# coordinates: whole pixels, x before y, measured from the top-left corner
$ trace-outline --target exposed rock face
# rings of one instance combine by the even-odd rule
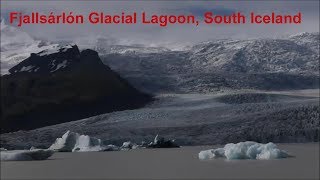
[[[1,77],[2,107],[2,120],[1,127],[2,133],[11,131],[31,129],[70,121],[93,116],[98,114],[120,110],[137,108],[143,106],[152,99],[149,95],[139,92],[118,75],[102,63],[97,52],[90,50],[84,50],[81,53],[76,45],[69,45],[67,46],[54,48],[45,50],[31,56],[9,70],[10,74]]]

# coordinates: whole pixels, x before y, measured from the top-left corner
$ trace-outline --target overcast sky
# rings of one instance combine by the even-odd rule
[[[124,11],[129,13],[135,11],[140,12],[144,11],[150,14],[189,14],[191,13],[200,17],[205,11],[211,11],[214,13],[223,14],[238,11],[245,13],[253,11],[256,13],[269,13],[273,12],[280,13],[294,14],[301,10],[303,23],[300,25],[252,25],[248,24],[242,25],[201,25],[197,27],[190,25],[175,25],[166,27],[134,25],[94,25],[90,24],[78,25],[28,25],[21,28],[23,30],[36,37],[50,40],[63,39],[76,39],[80,37],[100,36],[111,37],[122,40],[122,42],[139,43],[151,44],[152,45],[171,43],[186,43],[204,41],[213,39],[228,38],[243,38],[276,37],[304,32],[319,32],[319,1],[307,1],[303,0],[287,1],[274,1],[270,2],[266,1],[212,1],[208,2],[196,0],[192,1],[176,1],[172,2],[168,1],[79,1],[81,2],[71,1],[25,1],[1,0],[1,16],[7,19],[10,11],[22,11],[26,13],[33,11],[37,11],[45,13],[62,11],[86,14],[92,11],[102,11],[106,13],[120,13]]]

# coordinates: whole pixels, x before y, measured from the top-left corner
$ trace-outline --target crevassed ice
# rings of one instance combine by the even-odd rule
[[[49,148],[49,149],[62,152],[78,152],[99,151],[106,151],[119,150],[117,146],[109,145],[105,146],[100,139],[88,136],[89,135],[81,135],[77,133],[69,131],[67,131],[61,138],[57,138],[54,144],[52,144]]]
[[[5,151],[1,151],[1,161],[25,161],[40,160],[44,160],[48,158],[53,155],[54,151],[53,150],[41,149],[33,149],[31,150],[21,150]]]
[[[229,160],[238,159],[254,159],[261,160],[276,159],[285,158],[289,157],[289,155],[286,151],[278,149],[278,148],[275,144],[270,142],[266,144],[257,143],[255,142],[247,141],[245,142],[241,142],[236,144],[232,143],[227,144],[222,148],[212,149],[201,151],[198,155],[199,159],[203,160],[212,159],[216,158],[221,157],[225,158]]]

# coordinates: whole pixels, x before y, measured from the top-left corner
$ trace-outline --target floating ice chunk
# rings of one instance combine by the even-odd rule
[[[132,147],[136,145],[136,144],[133,143],[129,141],[127,142],[123,142],[123,146],[122,144],[121,149],[125,150],[132,149]]]
[[[155,137],[153,142],[150,142],[148,146],[146,147],[151,148],[176,148],[181,147],[175,143],[175,140],[171,139],[167,140],[164,138],[157,135],[155,136],[157,137]]]
[[[84,151],[82,152],[91,151],[102,151],[105,149],[102,146],[101,140],[93,137],[91,137],[87,135],[80,135],[76,141],[76,143],[72,151],[80,151],[78,152]]]
[[[213,151],[215,150],[211,149],[209,150],[200,151],[199,156],[198,154],[199,158],[199,159],[203,160],[207,159],[211,159],[215,158],[215,153]]]
[[[0,148],[0,151],[6,151],[8,150],[4,148]]]
[[[219,157],[223,157],[229,160],[238,159],[251,159],[266,160],[273,159],[286,158],[290,155],[286,152],[277,148],[276,144],[269,142],[271,143],[264,144],[248,141],[246,142],[242,142],[235,144],[231,143],[224,146],[224,148],[213,149],[202,151],[199,154],[199,159],[211,159]]]
[[[140,145],[137,144],[129,141],[128,142],[124,142],[122,146],[121,145],[121,150],[128,150],[133,149],[144,148],[144,146],[142,144]]]
[[[1,151],[1,161],[25,161],[40,160],[44,160],[48,158],[53,155],[54,151],[50,150],[40,149],[34,149],[32,150],[21,150],[5,151]]]
[[[103,152],[104,151],[118,151],[121,149],[119,147],[111,144],[111,145],[104,146]]]
[[[218,149],[213,149],[201,151],[199,154],[199,159],[203,160],[207,159],[211,159],[220,157],[224,157],[225,150],[222,148],[216,148]]]
[[[68,131],[61,137],[63,138],[57,138],[54,144],[52,144],[49,148],[49,149],[62,152],[78,152],[99,151],[108,151],[115,150],[113,151],[120,149],[115,146],[112,145],[104,146],[101,140],[97,138],[91,137],[87,135],[82,135],[72,132]]]
[[[61,137],[63,138],[57,138],[54,144],[53,144],[48,148],[50,149],[62,152],[71,152],[73,149],[76,143],[77,137],[78,139],[79,134],[72,132],[68,131]]]

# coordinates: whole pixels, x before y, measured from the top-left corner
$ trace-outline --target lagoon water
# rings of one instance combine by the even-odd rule
[[[239,160],[227,161],[223,159],[217,159],[204,161],[198,159],[198,153],[202,150],[219,147],[221,146],[198,146],[167,149],[144,149],[127,151],[109,152],[94,152],[72,153],[55,153],[52,157],[47,160],[41,161],[21,161],[1,162],[1,179],[101,179],[223,179],[221,178],[230,179],[319,179],[319,143],[310,143],[304,144],[279,144],[279,148],[283,149],[295,156],[291,158],[272,160]]]

